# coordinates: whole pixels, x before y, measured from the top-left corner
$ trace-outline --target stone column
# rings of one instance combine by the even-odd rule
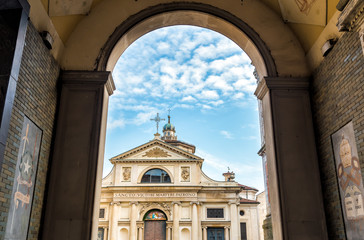
[[[198,225],[198,214],[197,205],[200,203],[196,202],[192,202],[190,203],[192,206],[192,240],[198,240],[198,234],[199,230]]]
[[[139,227],[138,232],[139,232],[138,235],[138,240],[143,240],[143,227]]]
[[[229,227],[227,226],[224,227],[224,232],[225,240],[229,240]]]
[[[179,240],[179,210],[181,202],[172,202],[173,208],[173,240]]]
[[[259,82],[255,95],[262,101],[262,109],[265,137],[269,192],[273,229],[274,240],[289,239],[328,239],[326,228],[324,209],[315,140],[311,111],[309,85],[309,78],[300,78],[266,77]]]
[[[137,240],[137,227],[136,223],[137,219],[137,206],[138,202],[130,202],[131,207],[130,220],[130,240]]]
[[[112,208],[112,215],[111,222],[110,235],[110,240],[117,240],[118,238],[118,227],[119,213],[119,209],[120,203],[118,202],[113,202],[112,204],[111,202]]]
[[[239,239],[239,223],[237,213],[237,203],[235,202],[231,202],[229,203],[230,207],[230,211],[231,223],[230,235],[230,239]]]
[[[110,228],[106,227],[104,229],[104,239],[102,240],[106,240],[110,238],[108,238],[109,234],[108,229]]]
[[[167,227],[167,231],[166,238],[167,240],[171,240],[171,229],[172,231],[171,227]]]
[[[102,166],[104,158],[104,153],[107,113],[108,97],[113,93],[114,87],[110,72],[84,71],[64,71],[59,79],[62,85],[52,158],[50,167],[45,210],[42,239],[62,240],[67,239],[74,240],[97,239],[98,215],[96,211],[100,199],[102,172]]]
[[[203,228],[202,226],[203,236],[203,240],[207,240],[207,228],[205,225]]]

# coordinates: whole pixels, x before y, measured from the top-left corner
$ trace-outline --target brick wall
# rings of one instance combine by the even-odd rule
[[[45,185],[49,159],[56,108],[57,98],[57,87],[56,85],[60,69],[57,63],[44,45],[36,29],[29,22],[26,38],[26,43],[23,54],[12,115],[6,147],[3,165],[0,176],[0,239],[4,239],[4,233],[6,228],[7,214],[10,204],[10,198],[12,193],[13,183],[23,121],[25,115],[33,121],[38,126],[42,129],[43,133],[39,158],[39,162],[36,179],[33,204],[32,209],[28,235],[28,239],[38,239],[38,235],[43,202]]]
[[[347,32],[339,41],[314,73],[312,88],[312,100],[314,120],[315,121],[317,142],[323,192],[329,239],[345,239],[345,233],[340,200],[338,184],[337,180],[334,155],[331,143],[331,135],[347,123],[352,120],[354,125],[355,136],[357,144],[359,158],[362,173],[364,173],[364,65],[364,59],[359,37],[358,33],[354,32]]]

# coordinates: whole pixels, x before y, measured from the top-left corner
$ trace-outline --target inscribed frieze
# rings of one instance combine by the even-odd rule
[[[181,192],[170,192],[168,193],[114,193],[114,197],[117,198],[162,198],[160,197],[171,198],[182,197],[186,198],[193,197],[197,197],[197,193]]]

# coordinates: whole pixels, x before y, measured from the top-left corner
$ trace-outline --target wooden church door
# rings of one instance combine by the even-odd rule
[[[207,239],[210,240],[224,240],[224,228],[207,228]]]
[[[144,240],[166,240],[166,222],[164,221],[145,221],[145,229]]]
[[[167,219],[164,213],[158,210],[151,210],[145,215],[144,220],[144,240],[166,240],[166,221]]]

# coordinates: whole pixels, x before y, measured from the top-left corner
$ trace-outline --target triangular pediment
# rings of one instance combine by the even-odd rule
[[[139,160],[158,159],[163,160],[161,159],[180,160],[202,160],[201,158],[193,154],[160,140],[156,139],[149,142],[128,151],[114,157],[110,159],[111,161],[134,160]]]

